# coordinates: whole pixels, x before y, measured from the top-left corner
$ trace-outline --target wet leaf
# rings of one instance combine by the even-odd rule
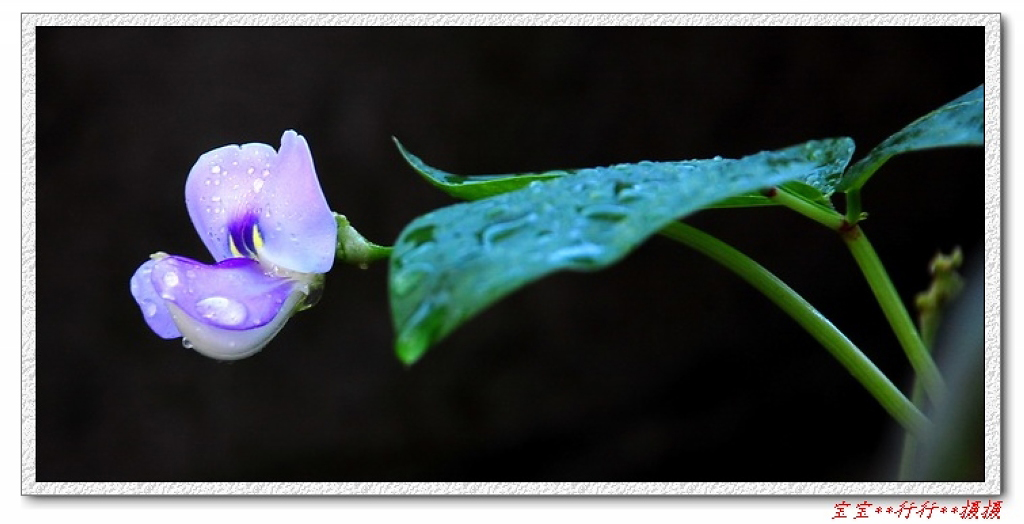
[[[533,173],[486,175],[458,175],[429,166],[418,157],[408,151],[398,140],[393,140],[406,161],[428,182],[452,196],[467,200],[475,200],[513,191],[525,187],[532,182],[575,175],[584,169],[567,169]],[[843,138],[840,143],[832,142],[815,153],[809,150],[803,153],[809,157],[816,153],[815,160],[821,163],[821,168],[810,172],[790,183],[789,188],[813,201],[828,202],[828,198],[834,191],[854,151],[853,139]],[[755,192],[731,197],[707,207],[729,208],[774,205],[773,201]],[[686,165],[703,160],[657,162],[668,166]],[[803,147],[814,148],[820,146],[818,141],[807,142]]]
[[[838,164],[846,165],[853,145],[848,137],[810,142],[777,151],[764,152],[738,159],[716,159],[681,162],[644,162],[578,170],[573,175],[531,181],[519,190],[476,201],[448,206],[415,219],[400,235],[391,258],[389,282],[393,319],[398,336],[395,350],[403,362],[414,363],[431,346],[488,305],[528,283],[559,270],[593,271],[613,264],[672,221],[724,199],[795,180],[813,180],[829,176]],[[482,179],[476,189],[496,190]],[[445,186],[456,186],[469,182],[444,182]]]
[[[874,173],[890,158],[902,153],[942,147],[984,145],[984,113],[983,86],[980,86],[962,96],[920,118],[885,140],[849,169],[843,177],[837,189],[843,191],[860,189]]]

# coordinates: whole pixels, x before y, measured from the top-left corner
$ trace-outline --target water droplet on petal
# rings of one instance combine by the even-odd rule
[[[142,308],[144,313],[146,317],[152,317],[156,315],[158,309],[156,304],[149,300],[143,300],[142,304]]]
[[[168,287],[173,287],[179,284],[179,278],[177,274],[169,271],[163,275],[163,280],[164,284]]]
[[[262,188],[264,184],[264,180],[262,179],[255,179],[253,182],[253,188],[254,192],[259,193]]]
[[[211,197],[211,201],[216,202],[217,202],[221,201],[221,197],[216,195]]]
[[[223,326],[237,326],[242,324],[246,319],[248,312],[244,304],[233,299],[220,296],[210,296],[196,303],[196,311],[203,317]]]
[[[265,178],[269,176],[270,175],[270,171],[267,169],[266,169],[262,172],[262,176]]]
[[[212,165],[211,171],[212,173],[217,174],[221,172],[221,167],[218,165],[214,165],[213,167]]]
[[[255,169],[254,167],[249,167],[247,171],[247,174],[251,175],[254,173]]]
[[[186,338],[182,337],[182,346],[187,349],[193,349],[194,347],[193,343]]]

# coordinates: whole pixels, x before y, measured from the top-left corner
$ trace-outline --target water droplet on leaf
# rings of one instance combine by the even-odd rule
[[[583,243],[570,246],[559,249],[551,253],[548,257],[549,263],[557,265],[565,265],[571,267],[593,267],[599,263],[599,257],[604,254],[605,248],[599,245],[591,243]]]
[[[420,285],[428,274],[433,271],[433,266],[424,262],[417,262],[404,267],[396,271],[391,281],[392,292],[400,296],[406,295]]]
[[[593,220],[611,223],[618,223],[625,219],[629,216],[630,210],[625,207],[613,204],[595,204],[585,208],[582,212],[582,216],[588,219]]]
[[[491,248],[495,244],[513,236],[522,231],[527,227],[535,215],[531,214],[514,220],[496,223],[486,227],[480,235],[483,244],[485,248]]]

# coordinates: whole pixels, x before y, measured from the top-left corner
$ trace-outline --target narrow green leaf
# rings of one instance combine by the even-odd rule
[[[524,188],[533,181],[545,180],[571,174],[574,170],[559,170],[542,173],[508,174],[504,175],[483,175],[465,176],[453,174],[432,167],[426,164],[419,158],[406,150],[398,140],[393,137],[395,143],[405,160],[422,176],[434,186],[457,198],[468,200],[476,200]]]
[[[984,145],[984,105],[982,85],[960,97],[918,119],[885,140],[847,170],[837,189],[843,191],[860,189],[874,173],[891,157],[901,153],[941,147]]]
[[[811,142],[776,151],[755,154],[737,160],[717,159],[667,163],[645,162],[579,170],[571,176],[532,181],[524,189],[440,209],[413,220],[400,235],[391,258],[389,287],[393,318],[398,335],[396,351],[403,362],[414,363],[432,345],[494,301],[532,281],[557,270],[597,270],[617,261],[671,221],[721,200],[798,179],[813,179],[833,170],[837,158],[852,151],[850,138],[838,138]]]
[[[447,172],[430,166],[404,148],[397,138],[393,138],[402,156],[423,178],[436,187],[457,198],[468,200],[476,200],[524,188],[532,182],[573,175],[585,170],[579,169],[554,170],[538,173],[463,176]],[[852,139],[844,138],[841,143],[829,142],[828,146],[815,153],[809,150],[803,153],[821,164],[820,168],[791,183],[791,189],[813,201],[828,203],[828,198],[834,191],[853,153],[854,145]],[[755,193],[730,197],[709,207],[727,208],[776,205],[771,200]],[[659,163],[671,166],[690,164],[699,160]],[[812,148],[817,147],[817,141],[810,141],[804,147]]]

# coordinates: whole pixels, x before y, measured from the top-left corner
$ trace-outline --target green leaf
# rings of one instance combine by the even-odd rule
[[[520,174],[463,176],[450,173],[432,167],[426,164],[419,158],[406,150],[398,140],[393,137],[394,142],[406,161],[421,175],[434,186],[457,198],[468,200],[475,200],[524,188],[533,181],[546,180],[571,174],[575,170],[559,170],[542,173],[530,173]]]
[[[409,364],[419,359],[428,348],[484,308],[527,283],[559,270],[597,270],[615,262],[674,220],[726,198],[799,179],[814,179],[834,170],[833,161],[852,150],[849,137],[810,142],[777,151],[757,153],[737,160],[718,159],[665,163],[644,162],[578,170],[574,175],[531,182],[523,189],[480,200],[442,208],[417,218],[403,230],[392,253],[389,282],[393,319],[398,336],[396,350],[400,359]]]
[[[984,107],[983,85],[920,118],[885,140],[854,165],[847,171],[837,189],[843,191],[860,189],[875,172],[891,157],[902,153],[940,147],[984,145]]]
[[[425,179],[434,186],[457,198],[468,200],[476,200],[524,188],[532,182],[573,175],[585,170],[577,169],[554,170],[538,173],[464,176],[450,173],[430,166],[404,148],[397,138],[393,138],[404,159]],[[821,149],[813,159],[822,163],[822,168],[810,173],[791,183],[791,189],[813,201],[828,203],[828,198],[834,191],[853,153],[854,145],[852,139],[844,138],[841,143],[829,143],[829,147]],[[776,205],[773,201],[755,192],[744,195],[734,195],[709,207],[727,208]],[[683,165],[701,161],[692,160],[679,162],[663,162],[667,165]],[[817,147],[817,141],[810,141],[804,147],[812,148]],[[803,154],[812,155],[809,150]]]

